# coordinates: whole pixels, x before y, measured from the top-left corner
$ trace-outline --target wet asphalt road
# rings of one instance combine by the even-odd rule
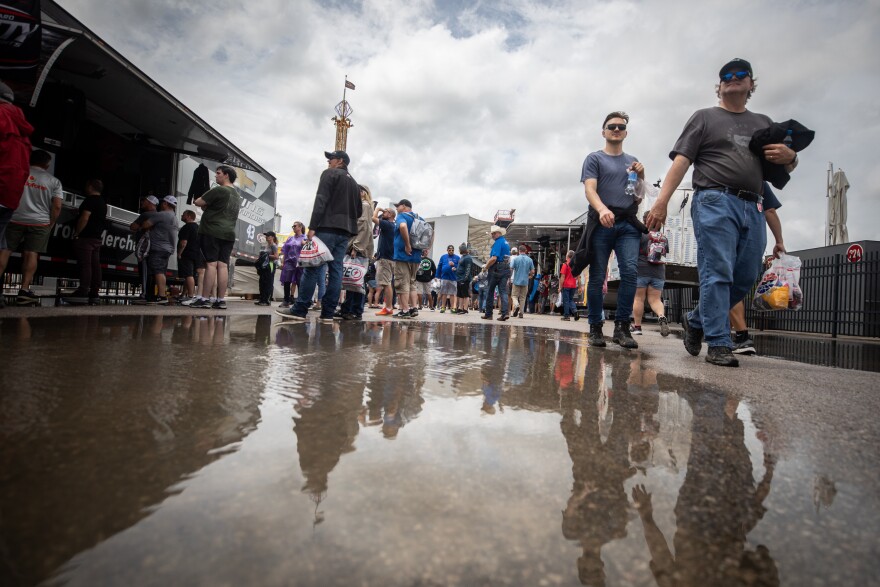
[[[754,356],[736,370],[716,368],[686,354],[679,339],[648,330],[638,351],[586,346],[586,323],[536,316],[501,323],[423,312],[421,319],[402,323],[370,317],[366,323],[277,325],[277,319],[248,302],[232,302],[228,312],[201,313],[172,307],[6,308],[0,316],[4,362],[0,377],[0,585],[51,583],[77,585],[484,585],[673,584],[785,585],[870,584],[876,581],[880,524],[879,375]]]

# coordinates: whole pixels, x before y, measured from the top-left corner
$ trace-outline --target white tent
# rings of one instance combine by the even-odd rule
[[[847,178],[845,174],[842,170],[838,169],[833,175],[830,183],[828,197],[828,233],[829,245],[834,245],[850,242],[846,225],[847,219],[847,202],[846,193],[850,186]]]

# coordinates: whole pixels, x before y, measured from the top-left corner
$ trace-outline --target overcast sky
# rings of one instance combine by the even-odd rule
[[[779,193],[786,246],[790,251],[824,245],[826,177],[830,161],[850,178],[848,227],[851,240],[880,238],[880,115],[880,1],[747,0],[684,2],[557,0],[540,1],[384,0],[363,1],[241,0],[60,0],[60,4],[255,160],[277,177],[278,207],[286,230],[295,218],[308,222],[319,174],[326,166],[322,151],[334,148],[333,107],[340,101],[346,73],[357,88],[347,96],[354,110],[348,142],[352,173],[384,205],[406,196],[423,216],[466,213],[490,221],[497,209],[516,208],[519,222],[567,222],[587,209],[579,174],[585,155],[604,146],[599,132],[606,112],[621,109],[632,115],[625,150],[642,160],[652,181],[665,176],[670,149],[693,111],[717,104],[714,88],[720,66],[735,56],[751,60],[759,86],[748,107],[779,121],[794,118],[816,131],[816,140],[803,152],[791,182]]]

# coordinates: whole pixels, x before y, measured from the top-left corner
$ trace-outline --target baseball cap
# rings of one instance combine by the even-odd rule
[[[277,236],[275,232],[273,231],[267,231],[269,232],[264,232],[263,235],[268,237],[270,236],[276,239],[277,241]]]
[[[328,160],[333,159],[342,159],[346,166],[350,163],[350,159],[348,155],[345,151],[341,150],[337,150],[330,152],[324,152],[325,156]]]
[[[174,196],[170,195],[166,195],[163,199],[164,202],[168,203],[173,206],[177,207],[177,200]]]
[[[412,208],[412,203],[407,199],[401,199],[400,201],[396,203],[392,203],[392,206],[396,207],[402,205],[406,206],[407,207]]]
[[[159,204],[159,199],[152,195],[142,198],[145,200],[151,203],[156,206],[160,205]]]
[[[732,69],[736,68],[741,71],[743,70],[747,71],[750,77],[754,78],[751,64],[747,61],[743,59],[739,58],[734,58],[723,66],[719,72],[719,77]]]

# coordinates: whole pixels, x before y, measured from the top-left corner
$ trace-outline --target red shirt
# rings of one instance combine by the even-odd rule
[[[572,275],[570,266],[568,262],[562,264],[560,271],[560,275],[562,276],[562,288],[578,288],[578,283],[577,279]]]
[[[29,177],[31,145],[28,137],[32,134],[34,129],[26,120],[21,109],[11,103],[0,101],[0,205],[12,209],[16,209],[22,196],[25,183]]]

